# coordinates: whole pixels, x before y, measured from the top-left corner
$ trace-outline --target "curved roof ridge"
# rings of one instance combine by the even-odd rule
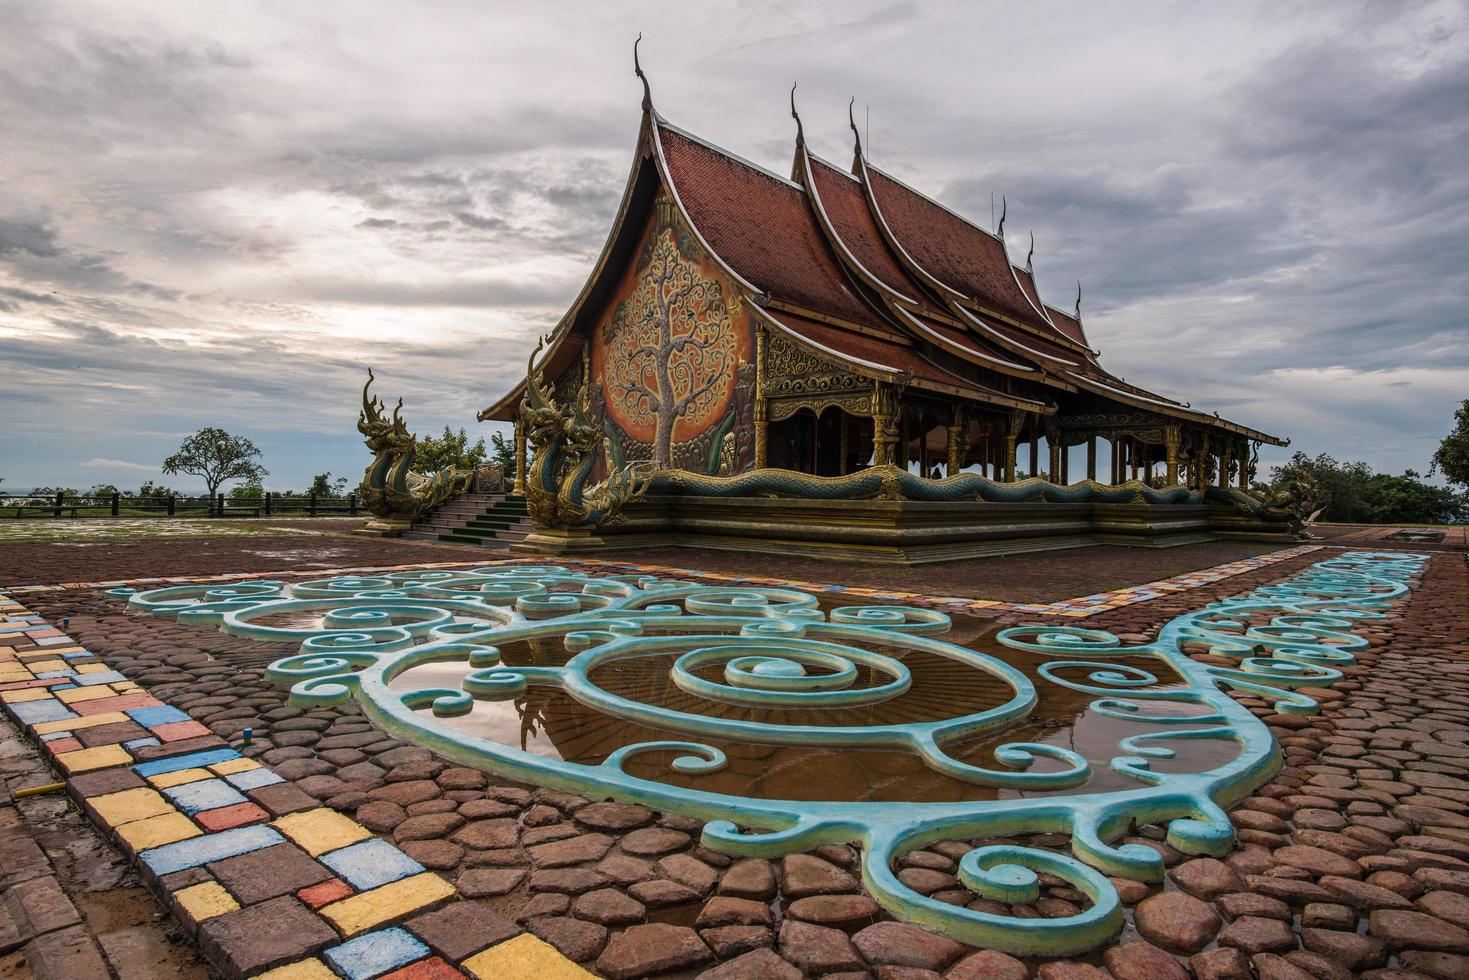
[[[818,222],[828,239],[828,243],[856,270],[869,285],[885,295],[912,305],[918,305],[921,300],[917,297],[911,297],[889,284],[865,265],[850,248],[831,219],[822,200],[812,167],[813,158],[807,149],[804,139],[798,137],[796,159],[806,186],[807,195],[818,218]],[[826,164],[822,164],[840,173],[841,171]]]

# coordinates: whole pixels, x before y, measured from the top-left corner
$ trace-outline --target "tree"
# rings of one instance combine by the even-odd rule
[[[1469,487],[1469,399],[1465,399],[1455,413],[1455,427],[1441,442],[1432,459],[1429,474],[1441,473],[1449,483]]]
[[[652,427],[653,464],[660,469],[670,467],[675,423],[682,419],[694,429],[724,404],[734,385],[736,348],[729,310],[718,282],[704,277],[697,265],[683,256],[670,229],[658,237],[649,265],[632,296],[617,306],[608,336],[608,355],[605,373],[607,397],[624,417],[638,427]]]
[[[469,445],[467,434],[463,426],[456,433],[446,424],[440,437],[420,436],[417,441],[414,470],[421,472],[436,472],[455,467],[472,470],[484,463],[489,453],[482,436],[473,445]]]
[[[1416,471],[1408,470],[1400,475],[1376,473],[1364,462],[1341,463],[1325,453],[1311,459],[1299,451],[1287,463],[1273,468],[1270,483],[1262,486],[1266,489],[1282,489],[1289,481],[1304,478],[1315,483],[1322,495],[1322,520],[1341,523],[1400,524],[1449,523],[1469,520],[1469,494],[1426,483]]]
[[[313,495],[320,497],[339,497],[345,494],[348,481],[345,477],[332,480],[330,471],[315,476],[312,483],[306,492],[308,496]]]
[[[494,432],[491,437],[490,459],[501,466],[506,475],[512,477],[516,471],[515,458],[515,447],[512,439],[507,439],[501,432]]]
[[[145,482],[138,490],[136,496],[141,497],[161,497],[176,496],[176,491],[164,485],[155,483],[150,480]]]
[[[246,477],[228,492],[229,500],[240,502],[262,499],[265,491],[259,478],[255,476]]]
[[[166,458],[161,467],[163,473],[171,475],[183,473],[201,477],[205,481],[210,497],[214,497],[223,483],[237,479],[253,479],[257,481],[269,472],[257,461],[263,454],[248,438],[233,436],[219,428],[207,427],[184,440],[178,451]]]

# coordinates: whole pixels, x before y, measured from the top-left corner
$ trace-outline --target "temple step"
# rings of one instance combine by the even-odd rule
[[[465,494],[448,501],[413,524],[407,536],[415,538],[501,549],[524,539],[533,527],[524,497],[504,494]]]

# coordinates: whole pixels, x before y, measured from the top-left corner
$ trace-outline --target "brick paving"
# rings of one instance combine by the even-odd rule
[[[220,805],[185,813],[193,794],[165,793],[200,782],[230,782],[258,769],[219,774],[211,761],[141,777],[143,786],[107,785],[103,798],[142,788],[158,791],[174,810],[123,823],[166,837],[190,822],[199,837],[274,826],[286,811],[342,814],[318,856],[298,841],[234,837],[242,853],[205,862],[209,881],[175,870],[197,911],[176,907],[181,922],[202,913],[203,924],[273,903],[309,936],[322,921],[332,931],[315,960],[349,976],[383,971],[382,956],[401,956],[476,973],[492,967],[506,976],[569,968],[567,956],[606,976],[789,976],[846,973],[885,977],[1077,976],[1320,977],[1454,977],[1468,975],[1469,845],[1469,577],[1462,556],[1438,553],[1402,615],[1363,629],[1373,645],[1313,719],[1277,716],[1264,704],[1241,698],[1278,734],[1288,768],[1235,811],[1242,848],[1222,862],[1167,854],[1160,828],[1138,827],[1138,838],[1164,851],[1171,871],[1163,887],[1122,883],[1130,923],[1116,944],[1082,964],[1023,962],[992,952],[976,952],[886,918],[860,891],[851,847],[828,847],[776,861],[732,860],[697,847],[698,822],[531,788],[490,785],[481,773],[455,768],[373,731],[354,708],[297,711],[260,678],[259,665],[289,651],[231,638],[207,628],[141,618],[92,592],[39,593],[26,599],[39,611],[72,618],[67,630],[46,636],[53,661],[73,637],[126,677],[103,697],[60,703],[88,724],[25,708],[70,755],[118,744],[83,736],[128,723],[111,717],[147,709],[92,704],[128,696],[134,681],[210,730],[208,736],[241,750],[234,766],[254,762],[282,779],[240,792],[268,815],[217,831],[198,818],[239,805],[228,794],[204,798]],[[461,897],[431,914],[462,907],[495,916],[483,954],[446,945],[465,929],[440,928],[442,948],[389,918],[363,928],[382,941],[352,946],[353,929],[377,911],[322,913],[353,895],[348,875],[382,862],[353,860],[353,849],[375,841],[454,882]],[[1086,624],[1145,636],[1180,611],[1278,579],[1322,556],[1312,552],[1091,613]],[[904,858],[902,874],[940,894],[957,859],[973,842],[943,842]],[[1080,899],[1057,881],[1031,906],[1011,914],[1069,914]],[[249,855],[293,847],[302,860],[271,862],[272,874],[250,873]],[[201,946],[213,958],[235,937],[268,930],[216,928],[211,940],[200,926]],[[178,720],[146,715],[145,733],[116,728],[125,745]],[[76,778],[129,770],[95,754],[72,759],[105,765]],[[1006,611],[1005,618],[1034,621],[1046,615]],[[403,901],[389,895],[385,905],[396,916]],[[251,746],[239,742],[244,727],[255,729]],[[364,893],[387,887],[363,878]]]

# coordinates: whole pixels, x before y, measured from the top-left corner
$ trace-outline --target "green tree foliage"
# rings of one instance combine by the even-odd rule
[[[264,488],[259,476],[251,476],[243,479],[228,492],[228,498],[233,501],[243,502],[248,501],[252,503],[264,496]]]
[[[348,482],[347,478],[341,477],[332,480],[332,475],[330,471],[313,476],[313,481],[305,494],[320,497],[340,497],[345,495]]]
[[[159,483],[155,483],[150,480],[145,482],[137,491],[136,496],[141,497],[161,497],[174,496],[177,492],[171,488]]]
[[[171,475],[184,473],[200,477],[205,481],[210,496],[215,495],[222,484],[230,480],[253,479],[257,481],[269,473],[258,461],[262,454],[249,438],[233,436],[219,428],[207,427],[184,440],[178,451],[164,460],[161,468],[163,473]]]
[[[1452,431],[1443,438],[1432,459],[1429,474],[1441,473],[1449,483],[1469,488],[1469,399],[1465,399],[1455,413],[1455,425]]]
[[[484,463],[489,454],[484,438],[480,437],[473,445],[469,444],[467,434],[463,426],[456,433],[446,424],[441,436],[418,436],[414,469],[420,472],[434,472],[454,467],[473,469]]]
[[[1279,489],[1292,480],[1303,479],[1315,483],[1322,493],[1324,509],[1320,520],[1346,523],[1407,524],[1456,523],[1469,520],[1469,494],[1457,492],[1451,488],[1426,483],[1419,473],[1409,469],[1400,475],[1376,473],[1364,462],[1339,462],[1325,453],[1312,458],[1298,451],[1287,463],[1273,468],[1266,489]]]
[[[507,477],[513,478],[515,471],[515,451],[513,439],[506,438],[501,432],[494,432],[491,437],[490,447],[491,445],[490,456],[491,460],[501,465]]]

